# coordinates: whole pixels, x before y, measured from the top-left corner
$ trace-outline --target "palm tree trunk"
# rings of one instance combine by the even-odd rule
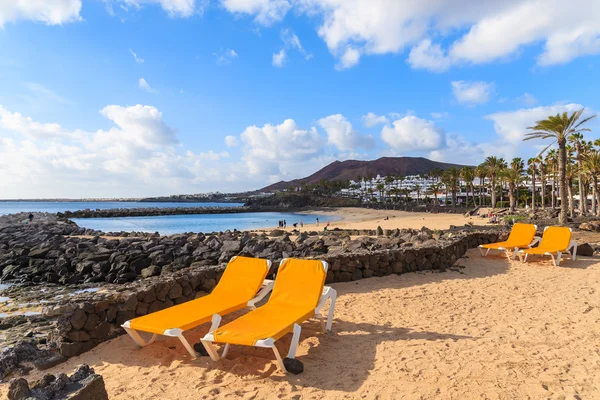
[[[492,208],[495,208],[496,206],[496,193],[495,176],[492,176],[491,179],[492,192],[491,195],[491,203]]]
[[[598,179],[596,175],[595,175],[591,178],[593,179],[592,186],[592,214],[597,215],[599,215],[597,207],[597,198],[596,200],[597,192],[597,185]]]
[[[543,171],[542,168],[540,172],[542,174],[540,175],[541,181],[541,205],[542,211],[545,207],[545,203],[546,185],[545,176]],[[540,167],[543,167],[541,164]]]
[[[514,187],[511,185],[510,184],[509,191],[509,200],[510,208],[509,212],[514,214],[515,210],[515,198]]]
[[[568,203],[568,209],[569,215],[572,219],[574,216],[574,206],[573,185],[573,180],[568,178],[567,183]]]
[[[580,199],[579,206],[581,215],[583,216],[587,215],[587,197],[585,193],[583,178],[583,175],[579,172],[578,176],[579,184],[579,193]],[[578,157],[578,166],[580,171],[581,171],[582,170],[582,166],[581,157],[579,153],[579,151],[577,155]]]
[[[566,168],[567,157],[566,150],[566,139],[564,138],[558,142],[559,148],[559,195],[561,199],[561,208],[559,216],[559,224],[566,224],[567,222],[568,205],[567,200],[567,191]]]
[[[532,200],[531,211],[534,212],[535,212],[536,202],[535,204],[536,191],[535,178],[536,180],[535,169],[535,165],[533,165],[532,174]]]

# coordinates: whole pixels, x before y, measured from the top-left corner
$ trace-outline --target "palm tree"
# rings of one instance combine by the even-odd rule
[[[559,216],[559,223],[564,224],[567,222],[567,216],[568,208],[566,200],[565,202],[567,189],[566,184],[566,171],[567,159],[566,148],[567,140],[570,135],[575,134],[591,130],[582,126],[597,115],[595,115],[579,120],[584,111],[583,108],[574,112],[570,115],[566,112],[554,116],[550,116],[546,119],[537,121],[535,125],[527,129],[532,131],[526,134],[524,140],[539,139],[552,139],[553,141],[542,153],[551,145],[555,142],[558,144],[559,193],[561,200],[561,210]]]
[[[514,168],[507,168],[501,171],[500,177],[508,183],[509,189],[509,197],[510,211],[512,214],[515,210],[516,202],[515,194],[516,190],[521,182],[523,178],[522,171]]]
[[[439,193],[441,188],[439,183],[434,183],[436,184],[432,184],[429,188],[431,192],[434,196],[436,206],[438,203],[438,193]]]
[[[486,179],[488,175],[488,171],[484,164],[481,164],[475,168],[475,173],[476,175],[479,179],[479,206],[481,207],[483,204],[484,195],[483,192],[483,187],[485,180]]]
[[[491,197],[492,208],[496,208],[496,178],[499,172],[505,168],[506,164],[504,160],[500,158],[493,156],[488,156],[484,162],[484,166],[485,166],[488,172],[488,176],[490,177],[492,190]]]
[[[529,173],[531,174],[532,188],[532,196],[531,211],[535,213],[536,202],[535,204],[536,192],[536,168],[538,159],[536,158],[529,158],[528,161]]]
[[[460,175],[465,182],[465,183],[467,187],[467,205],[468,207],[469,188],[471,191],[471,202],[472,200],[474,207],[476,204],[475,205],[474,194],[474,187],[473,182],[475,179],[475,169],[474,167],[466,166],[467,167],[463,167],[460,171]]]
[[[510,165],[511,168],[522,172],[524,168],[524,161],[519,157],[515,157],[517,158],[513,158]]]
[[[583,155],[582,164],[584,172],[588,174],[592,180],[592,211],[596,216],[600,216],[600,194],[598,190],[598,177],[600,174],[600,150],[592,150]]]
[[[414,187],[414,189],[417,193],[417,205],[419,205],[420,199],[421,185],[417,184]]]
[[[384,195],[385,187],[384,183],[378,182],[380,183],[377,183],[375,188],[379,194],[379,198],[380,202],[383,202],[384,200]]]
[[[536,157],[537,162],[539,166],[540,179],[541,187],[541,208],[544,209],[545,207],[546,184],[546,180],[545,176],[547,167],[542,156],[538,154],[538,157]]]
[[[457,167],[452,167],[446,170],[445,169],[442,179],[444,180],[447,187],[449,186],[452,194],[452,208],[454,209],[456,206],[456,199],[458,184],[460,177],[460,171]]]
[[[583,176],[582,161],[582,157],[585,145],[585,142],[581,133],[573,133],[568,137],[568,141],[573,145],[576,152],[576,156],[578,171],[578,183],[580,200],[579,205],[580,211],[582,216],[587,215],[587,194],[584,185]]]

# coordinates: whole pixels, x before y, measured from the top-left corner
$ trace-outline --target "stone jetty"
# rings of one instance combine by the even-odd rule
[[[94,210],[88,209],[82,210],[61,212],[57,213],[58,218],[64,219],[73,218],[104,218],[127,217],[153,216],[176,215],[211,214],[229,214],[249,212],[253,211],[252,207],[240,206],[238,207],[152,207],[130,208],[98,209]]]

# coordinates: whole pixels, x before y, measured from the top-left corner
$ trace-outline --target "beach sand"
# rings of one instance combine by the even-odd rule
[[[471,222],[477,225],[486,225],[489,219],[475,216],[471,217],[466,217],[462,214],[432,213],[420,213],[390,210],[378,210],[362,208],[331,208],[329,209],[320,209],[303,212],[301,213],[307,216],[302,218],[304,225],[303,229],[297,228],[301,231],[322,230],[326,223],[321,222],[317,228],[314,215],[325,215],[340,218],[340,220],[331,222],[328,229],[338,228],[343,229],[376,229],[379,225],[384,229],[408,228],[419,229],[425,226],[431,229],[448,229],[450,225],[461,226]],[[286,230],[290,231],[294,229],[292,224],[300,221],[287,221],[288,225]],[[482,214],[485,214],[485,210],[482,210]],[[269,226],[264,229],[268,230]]]
[[[285,375],[277,369],[271,350],[233,346],[226,359],[214,364],[207,356],[193,361],[175,338],[162,338],[149,347],[138,349],[127,335],[102,344],[91,351],[45,372],[34,372],[28,379],[40,378],[44,373],[71,372],[78,364],[87,363],[103,376],[111,399],[188,399],[221,398],[265,399],[278,398],[309,399],[526,399],[579,399],[600,398],[600,258],[581,258],[576,261],[564,260],[562,267],[553,267],[548,259],[521,264],[497,255],[483,259],[477,250],[471,250],[452,269],[442,273],[428,271],[334,284],[339,294],[332,334],[320,334],[317,321],[305,322],[297,357],[304,363],[305,371],[299,375]],[[208,325],[190,331],[188,336],[193,343],[206,333]],[[277,342],[281,352],[285,352],[290,342],[290,334]],[[3,383],[0,396],[7,390]]]

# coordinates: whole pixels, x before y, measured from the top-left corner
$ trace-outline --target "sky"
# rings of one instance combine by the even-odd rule
[[[256,189],[278,181],[304,177],[335,160],[357,159],[366,160],[387,156],[421,156],[440,161],[477,165],[490,155],[511,158],[536,156],[544,146],[543,142],[522,142],[528,126],[549,115],[584,108],[587,116],[599,109],[600,2],[549,0],[410,0],[0,0],[0,198],[138,197],[215,191],[232,192]],[[592,121],[587,139],[600,138],[600,121]]]

